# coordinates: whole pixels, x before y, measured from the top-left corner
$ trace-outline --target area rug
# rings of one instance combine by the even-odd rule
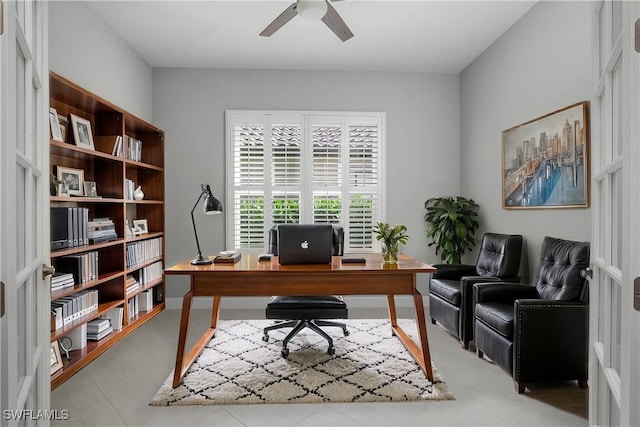
[[[151,402],[151,406],[283,403],[454,400],[453,396],[433,365],[434,383],[430,382],[399,340],[392,335],[388,319],[359,320],[350,318],[347,323],[350,334],[344,337],[340,328],[324,328],[334,339],[335,354],[327,355],[327,342],[309,329],[305,329],[289,343],[290,354],[286,359],[281,356],[282,340],[291,329],[271,331],[269,342],[262,341],[264,327],[274,323],[269,320],[248,320],[220,321],[216,335],[187,372],[177,389],[171,388],[173,372],[166,380]],[[413,320],[399,320],[400,325],[414,338],[417,331]]]

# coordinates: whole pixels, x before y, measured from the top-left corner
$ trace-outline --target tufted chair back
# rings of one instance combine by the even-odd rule
[[[342,256],[344,252],[344,231],[342,226],[333,225],[333,256]],[[277,229],[278,225],[276,223],[269,231],[269,244],[268,253],[278,256],[278,242],[277,238],[278,236]]]
[[[480,251],[476,264],[476,271],[479,276],[502,277],[514,277],[518,276],[520,265],[522,242],[522,235],[508,235],[492,233],[485,233],[482,240]]]
[[[588,298],[588,281],[582,277],[581,271],[589,267],[590,251],[590,244],[586,242],[567,241],[546,236],[543,241],[536,281],[536,288],[541,299],[560,301],[575,301],[586,302]]]

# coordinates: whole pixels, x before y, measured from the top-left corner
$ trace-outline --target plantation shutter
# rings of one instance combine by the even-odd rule
[[[339,123],[335,125],[311,125],[312,139],[312,176],[313,198],[313,223],[341,224],[342,198],[342,160],[341,156],[342,134],[342,127]]]
[[[352,123],[348,126],[349,168],[349,216],[348,247],[355,249],[369,249],[373,247],[373,225],[379,220],[380,198],[380,153],[379,122],[367,124]]]
[[[265,180],[264,128],[263,124],[244,124],[233,126],[233,178],[234,186],[232,211],[233,215],[234,248],[262,248],[264,244],[264,205],[265,191],[264,186]]]
[[[381,161],[383,154],[383,126],[384,114],[340,113],[318,113],[308,114],[297,112],[227,111],[227,177],[227,246],[242,249],[265,249],[267,242],[267,231],[273,224],[310,222],[342,225],[345,230],[345,251],[372,251],[377,244],[373,236],[373,225],[384,218],[381,202],[384,188]]]
[[[272,224],[291,223],[300,223],[300,210],[302,173],[301,138],[302,127],[298,124],[278,124],[273,126],[271,136],[271,174],[272,196]]]

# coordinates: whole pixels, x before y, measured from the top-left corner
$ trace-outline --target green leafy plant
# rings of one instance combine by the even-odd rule
[[[399,244],[405,244],[410,237],[406,234],[407,230],[407,227],[403,225],[398,225],[392,226],[386,223],[378,222],[374,227],[373,231],[376,236],[376,239],[382,243],[382,254],[385,262],[396,262],[398,258],[399,248]]]
[[[424,217],[427,224],[427,237],[432,240],[429,246],[435,245],[436,255],[440,254],[441,260],[450,264],[460,264],[462,257],[467,250],[471,250],[475,245],[475,231],[480,227],[477,218],[477,211],[479,207],[473,200],[457,196],[459,197],[441,197],[428,199],[424,204],[427,211]]]

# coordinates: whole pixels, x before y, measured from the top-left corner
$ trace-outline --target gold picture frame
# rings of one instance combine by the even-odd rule
[[[502,208],[507,209],[576,208],[589,207],[589,131],[588,101],[583,101],[568,106],[527,122],[502,131]]]

